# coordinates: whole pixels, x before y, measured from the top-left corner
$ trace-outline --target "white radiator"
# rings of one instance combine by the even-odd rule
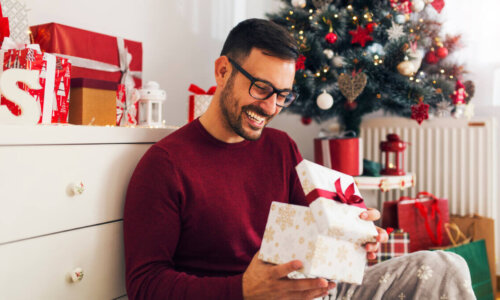
[[[386,140],[387,133],[397,133],[401,139],[410,143],[405,152],[404,167],[406,171],[414,173],[416,179],[414,188],[403,190],[394,190],[380,194],[379,199],[383,201],[398,199],[402,195],[413,196],[420,191],[427,191],[441,198],[447,198],[449,202],[450,214],[456,214],[463,215],[475,213],[495,219],[497,226],[497,184],[496,121],[492,118],[478,118],[469,121],[465,119],[439,118],[425,121],[419,126],[416,121],[402,118],[378,118],[367,119],[362,123],[360,134],[364,141],[364,158],[380,162],[380,154],[379,145],[381,140]]]

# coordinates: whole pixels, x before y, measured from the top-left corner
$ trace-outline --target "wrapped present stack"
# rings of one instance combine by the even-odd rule
[[[281,264],[296,259],[303,261],[301,273],[308,277],[320,277],[330,280],[361,284],[366,263],[366,251],[363,245],[368,242],[374,242],[378,234],[373,222],[360,219],[359,215],[365,210],[363,200],[356,186],[352,177],[311,162],[304,159],[296,168],[304,191],[309,203],[308,207],[276,202],[272,203],[259,256],[264,261],[277,264]]]
[[[212,86],[206,91],[205,91],[196,85],[191,84],[188,90],[193,94],[189,96],[188,113],[188,123],[199,117],[207,110],[211,102],[214,92],[215,94],[216,86]]]
[[[76,79],[77,85],[71,87],[71,94],[76,93],[80,97],[78,105],[70,105],[70,120],[75,124],[83,124],[88,125],[93,118],[95,125],[112,125],[116,123],[110,124],[109,115],[113,114],[119,125],[136,125],[138,105],[137,89],[141,87],[142,65],[142,44],[137,42],[55,23],[49,23],[30,27],[34,42],[40,45],[42,50],[69,59],[72,63],[72,77]],[[98,95],[109,94],[109,88],[112,84],[116,85],[114,94],[115,106],[108,105],[109,100],[99,108],[94,107],[98,101]],[[117,118],[117,115],[127,115],[125,118]],[[81,117],[87,112],[86,117]],[[88,85],[91,79],[92,85]],[[92,93],[87,89],[93,89]]]

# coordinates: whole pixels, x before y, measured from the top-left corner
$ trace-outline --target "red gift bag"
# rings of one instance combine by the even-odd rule
[[[449,245],[449,240],[444,230],[444,224],[449,222],[448,199],[439,198],[427,192],[419,192],[416,198],[403,197],[396,201],[384,202],[382,222],[382,227],[394,227],[408,232],[411,237],[409,251],[412,252],[422,250],[426,250],[433,247]]]

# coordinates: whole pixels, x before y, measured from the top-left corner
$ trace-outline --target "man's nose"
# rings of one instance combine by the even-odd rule
[[[275,93],[273,93],[270,97],[262,101],[261,101],[260,105],[261,107],[267,115],[271,116],[275,114],[278,108],[276,104],[277,102],[277,94]]]

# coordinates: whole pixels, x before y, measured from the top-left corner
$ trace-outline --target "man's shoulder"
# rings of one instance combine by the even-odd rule
[[[191,122],[181,127],[168,135],[156,143],[155,146],[164,149],[170,149],[181,146],[182,148],[197,138],[197,131],[193,122]]]

